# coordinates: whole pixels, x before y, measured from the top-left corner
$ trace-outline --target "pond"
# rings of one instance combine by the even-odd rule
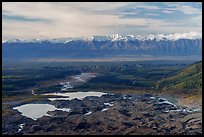
[[[71,100],[76,98],[77,99],[82,100],[86,97],[89,96],[93,96],[102,97],[100,96],[104,95],[108,93],[100,92],[88,91],[90,92],[77,92],[63,93],[48,93],[43,95],[52,95],[64,97],[68,97],[66,98],[47,98],[52,101],[55,100]]]
[[[47,114],[48,111],[52,111],[59,110],[63,111],[70,112],[71,109],[67,108],[56,108],[55,106],[48,104],[24,104],[26,105],[17,106],[19,107],[15,107],[12,109],[18,110],[22,115],[32,119],[35,120],[36,120],[41,117],[44,116],[49,116],[51,115]]]

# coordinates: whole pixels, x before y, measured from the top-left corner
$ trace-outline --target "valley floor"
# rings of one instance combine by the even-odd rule
[[[47,66],[40,70],[38,64],[36,68],[19,70],[14,67],[8,67],[4,72],[3,81],[2,106],[2,134],[5,135],[198,135],[202,134],[202,94],[188,94],[179,95],[167,93],[163,93],[150,87],[158,78],[171,72],[177,70],[181,66],[171,66],[159,65],[155,67],[148,64],[147,67],[140,65],[134,65],[134,69],[123,64],[111,65],[111,66],[83,65],[71,68],[61,64],[56,66]],[[30,86],[24,87],[26,81]],[[20,88],[11,90],[12,86]],[[42,109],[34,106],[40,106],[45,107]],[[106,71],[102,75],[101,71]],[[33,119],[33,115],[38,117]],[[135,85],[140,88],[134,88]],[[202,93],[202,90],[196,93]],[[41,117],[38,115],[42,113]]]
[[[46,98],[32,101],[23,102],[17,101],[7,107],[7,112],[14,106],[20,106],[24,104],[51,104],[62,109],[63,107],[71,110],[70,112],[58,110],[48,111],[49,116],[44,116],[36,120],[23,116],[16,110],[2,116],[3,134],[27,134],[25,135],[42,134],[49,135],[56,134],[60,135],[81,134],[89,135],[122,134],[126,135],[130,134],[161,135],[178,134],[187,135],[191,134],[195,135],[202,134],[202,109],[192,109],[184,107],[180,107],[170,103],[163,98],[149,94],[139,93],[141,94],[118,94],[116,93],[112,94],[108,93],[99,97],[87,97],[82,100],[77,99],[57,101],[59,100],[50,101]],[[23,126],[21,130],[22,123]]]

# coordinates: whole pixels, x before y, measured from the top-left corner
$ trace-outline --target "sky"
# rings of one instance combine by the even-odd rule
[[[62,2],[50,2],[52,3],[44,2],[17,2],[19,3],[11,2],[2,2],[2,32],[3,38],[36,39],[76,37],[86,37],[94,35],[109,35],[113,34],[130,35],[142,35],[157,34],[186,33],[191,32],[202,33],[202,2],[127,2]]]

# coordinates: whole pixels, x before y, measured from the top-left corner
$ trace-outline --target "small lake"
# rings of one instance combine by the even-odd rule
[[[47,98],[52,101],[55,100],[71,100],[76,98],[77,99],[82,100],[86,97],[90,96],[94,96],[101,97],[101,96],[106,94],[108,93],[100,92],[88,91],[90,92],[77,92],[63,93],[48,93],[43,95],[52,95],[64,97],[68,97],[66,98]]]
[[[44,116],[50,116],[50,115],[46,113],[49,111],[53,111],[58,110],[70,112],[71,109],[67,108],[56,108],[55,106],[48,104],[27,104],[23,105],[16,107],[12,108],[16,110],[18,110],[21,114],[22,112],[22,115],[32,119],[35,120],[36,120],[41,117]]]

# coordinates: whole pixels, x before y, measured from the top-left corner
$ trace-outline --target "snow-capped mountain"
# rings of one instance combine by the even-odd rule
[[[6,43],[7,41],[7,39],[3,38],[2,39],[2,43]]]
[[[68,38],[64,38],[46,39],[32,39],[28,40],[20,39],[8,39],[2,38],[2,43],[18,43],[41,42],[46,41],[52,43],[67,43],[71,41],[83,40],[86,41],[100,41],[98,42],[107,41],[133,41],[137,40],[141,41],[154,40],[159,41],[164,40],[168,40],[175,41],[181,39],[201,39],[202,37],[202,33],[194,32],[190,31],[192,32],[187,33],[183,33],[167,34],[151,34],[146,36],[142,36],[136,35],[138,36],[130,35],[123,35],[115,34],[111,35],[101,36],[96,35],[88,37]]]
[[[202,38],[202,33],[194,32],[192,31],[188,33],[183,33],[167,34],[161,34],[153,35],[151,34],[145,37],[143,37],[143,40],[154,40],[154,39],[158,41],[161,40],[170,40],[175,41],[181,39],[198,39]]]
[[[95,36],[97,35],[89,37],[85,40],[90,41],[100,41],[98,42],[104,41],[108,41],[112,39],[108,36]]]
[[[28,40],[16,39],[8,40],[2,38],[3,57],[84,57],[97,57],[123,55],[139,55],[141,54],[157,56],[162,56],[166,55],[171,56],[176,56],[195,55],[202,56],[202,35],[194,32],[178,34],[168,34],[170,35],[163,34],[140,36],[128,35],[124,36],[119,34],[102,36],[95,36],[75,38],[48,39],[34,39]]]

